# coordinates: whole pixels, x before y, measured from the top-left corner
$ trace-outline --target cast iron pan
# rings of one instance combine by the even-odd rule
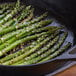
[[[75,34],[75,30],[74,32],[75,28],[73,25],[74,31],[73,28],[70,32],[67,27],[66,29],[65,27],[64,31],[67,31],[69,34],[64,44],[67,42],[67,41],[72,43],[72,48],[68,50],[59,56],[53,59],[42,63],[29,65],[16,66],[12,66],[0,65],[0,73],[1,71],[0,76],[6,76],[6,75],[10,76],[14,76],[18,75],[19,76],[19,75],[26,76],[36,76],[45,75],[51,72],[51,73],[56,70],[60,68],[66,64],[68,64],[72,62],[69,60],[75,60],[76,59],[76,55],[75,52],[76,46],[74,41],[75,37],[74,38]],[[44,9],[41,9],[44,7],[39,8],[41,7],[36,3],[39,1],[33,0],[30,1],[30,0],[27,1],[27,0],[26,1],[27,4],[32,4],[33,7],[35,7],[35,12],[36,10],[35,15],[38,15],[46,11],[50,12],[49,13],[49,17],[47,18],[53,18],[54,20],[54,22],[50,25],[59,26],[63,25],[64,22],[65,24],[66,25],[70,25],[68,23],[69,19],[68,21],[64,20],[61,19],[63,19],[63,15],[62,14],[58,15],[58,10],[56,14],[56,10],[57,9],[53,10],[54,8],[49,7],[51,8],[51,13],[50,10],[48,8]],[[8,0],[8,2],[12,1],[11,2],[14,0]],[[7,0],[2,1],[5,2],[7,2]],[[54,7],[53,5],[52,7]]]

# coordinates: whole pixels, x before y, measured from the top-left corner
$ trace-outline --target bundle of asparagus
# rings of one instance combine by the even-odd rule
[[[50,26],[46,26],[54,21],[52,19],[44,20],[47,16],[47,12],[38,17],[35,17],[34,19],[34,8],[31,7],[31,5],[27,6],[23,5],[22,6],[19,0],[16,2],[18,3],[10,3],[12,4],[7,3],[0,5],[0,36],[1,34],[0,39],[0,64],[5,65],[25,65],[39,63],[49,60],[57,56],[67,49],[71,44],[70,42],[66,44],[66,45],[62,47],[63,44],[65,40],[68,35],[68,33],[63,31],[64,32],[60,31],[65,27]],[[21,44],[25,44],[26,45],[21,45]],[[23,47],[18,47],[21,46]],[[18,48],[20,49],[15,49]],[[14,53],[13,51],[14,49]]]

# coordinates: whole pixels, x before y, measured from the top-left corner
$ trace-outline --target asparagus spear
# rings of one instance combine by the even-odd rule
[[[0,44],[1,44],[13,37],[20,33],[21,32],[26,30],[23,29],[22,29],[8,33],[4,35],[0,38]]]
[[[67,34],[68,33],[64,33],[64,35],[62,36],[57,44],[50,49],[52,50],[49,50],[43,54],[35,58],[28,61],[25,61],[25,62],[21,64],[21,65],[25,64],[24,65],[36,63],[38,62],[49,55],[57,50],[63,43],[66,38]]]
[[[12,54],[8,56],[7,56],[4,58],[0,60],[1,63],[8,60],[13,58],[19,55],[23,52],[25,51],[25,49],[27,49],[27,50],[32,48],[33,46],[34,45],[38,42],[41,42],[39,41],[44,39],[43,38],[45,38],[45,36],[49,35],[47,34],[52,34],[53,33],[57,30],[59,29],[53,30],[55,29],[52,30],[47,32],[43,32],[45,33],[41,36],[43,37],[38,39],[37,42],[34,42],[33,42],[31,46],[30,46],[21,51],[17,52],[19,53]],[[57,32],[53,35],[51,36],[53,37],[59,34],[59,31]],[[46,30],[47,29],[51,27],[49,25],[48,28],[46,26]],[[35,32],[38,32],[41,30],[39,28],[39,31],[38,30]],[[45,29],[44,27],[43,29]],[[41,29],[42,31],[42,28]]]
[[[1,15],[0,16],[0,20],[2,20],[7,14],[11,12],[11,10],[7,10],[6,12]]]
[[[37,50],[39,48],[48,42],[51,38],[51,37],[52,36],[48,37],[40,43],[30,50],[26,52],[18,57],[11,60],[4,63],[2,64],[6,65],[10,65],[15,62],[16,62],[24,58],[25,57],[26,57]]]
[[[45,33],[41,36],[43,37],[38,38],[38,40],[32,43],[31,42],[31,46],[29,46],[21,51],[18,51],[17,53],[9,55],[4,58],[0,60],[1,63],[3,63],[3,62],[16,57],[19,56],[22,52],[26,52],[24,51],[30,49],[33,47],[35,46],[33,45],[35,45],[44,39],[48,34],[52,34],[53,33],[57,30],[59,29],[53,30],[55,29],[51,30],[50,28],[50,31],[44,32]],[[52,26],[48,26],[48,27],[41,28],[42,31],[44,29],[45,31],[45,28],[48,29]],[[53,35],[51,36],[55,36],[59,34],[59,32],[57,32]],[[39,30],[34,31],[36,32],[40,32],[40,28]]]
[[[16,11],[13,10],[2,19],[0,23],[1,25],[1,26],[12,18],[14,17],[12,16],[14,16],[21,10],[23,10],[21,9],[25,7],[23,6],[22,5],[19,9],[15,9]]]
[[[9,8],[8,6],[4,8],[1,10],[0,9],[0,14],[4,14],[2,13]]]
[[[44,59],[39,62],[40,63],[51,59],[57,56],[66,50],[71,46],[71,43],[69,43],[67,44],[52,54],[48,56]]]
[[[15,9],[10,12],[12,13],[10,13],[0,21],[0,25],[4,24],[4,23],[10,19],[21,10],[24,6],[21,6],[20,8],[20,4],[19,0],[18,1],[15,8],[13,8]]]
[[[13,3],[6,3],[0,4],[0,9],[7,7],[7,6],[10,7],[15,5],[15,2],[11,2]]]
[[[53,40],[49,40],[51,41],[47,43],[49,44],[45,45],[42,49],[40,49],[36,52],[28,57],[25,58],[17,63],[16,63],[12,65],[17,65],[29,60],[30,60],[36,57],[45,52],[57,42],[59,38],[59,36],[56,36]]]
[[[0,20],[1,20],[11,12],[14,6],[10,7],[8,7],[10,9],[8,9],[1,14],[0,16]],[[8,6],[4,7],[6,8]]]
[[[29,10],[31,6],[27,6],[22,12],[21,17],[20,15],[17,19],[18,22],[25,18],[26,17],[27,17],[30,12],[34,11],[34,9],[30,10]]]
[[[44,26],[50,23],[52,21],[48,20],[44,20],[46,21],[42,21],[38,23],[33,25],[26,28],[25,27],[25,31],[23,31],[19,34],[9,40],[4,43],[5,44],[0,45],[0,50],[1,50],[6,47],[10,45],[10,44],[23,37],[26,36],[30,35],[32,32],[30,32],[39,27],[40,27]]]
[[[54,33],[57,30],[61,28],[56,29],[55,30],[54,29],[52,30],[52,26],[51,29],[50,29],[51,31],[44,32],[48,34],[51,33],[51,34]],[[40,29],[32,31],[32,33],[38,32],[37,33],[43,30],[45,30],[45,28],[41,28],[41,30]],[[57,32],[54,34],[54,37],[56,35],[59,34],[60,31]],[[46,31],[48,28],[46,27]],[[50,28],[50,27],[49,27]]]
[[[17,16],[19,17],[13,19],[12,22],[12,23],[15,22],[14,25],[15,25],[20,21],[26,17],[27,17],[29,13],[33,11],[33,8],[31,11],[30,8],[32,6],[27,6],[22,12],[20,15],[21,16]],[[11,25],[7,23],[8,26]]]
[[[31,6],[27,6],[18,17],[15,18],[10,20],[3,25],[2,26],[0,29],[0,30],[4,30],[2,29],[9,27],[11,25],[15,25],[21,20],[25,18],[23,17],[25,17],[32,11],[34,10],[29,10]]]
[[[9,46],[5,48],[1,51],[0,52],[0,56],[2,56],[14,48],[22,43],[23,43],[36,38],[43,34],[42,32],[41,34],[37,34],[35,35],[29,36],[25,38],[18,40]]]
[[[23,57],[28,55],[30,53],[28,52],[26,53],[25,51],[25,54],[18,57],[17,58],[19,59]],[[50,39],[54,38],[58,33],[59,35],[59,32],[57,32],[53,35],[51,35]],[[29,51],[32,52],[32,51],[33,50]],[[6,62],[7,63],[10,61]],[[50,33],[49,31],[48,33]],[[15,59],[16,59],[16,58],[15,57]]]
[[[8,34],[2,36],[0,39],[0,44],[4,43],[7,39],[8,40],[13,37],[20,33],[20,32],[25,31],[25,28],[21,29],[10,33],[6,33]],[[54,31],[59,30],[55,27],[50,27],[51,26],[47,27],[41,28],[37,30],[33,30],[36,32],[40,32],[41,31],[50,29],[51,31],[53,29],[53,32]],[[54,28],[55,28],[54,30],[53,28]]]
[[[9,4],[4,4],[4,5],[0,11],[0,15],[1,14],[5,13],[3,12],[11,8],[12,6],[13,8],[15,3],[9,3],[11,4],[7,3]]]
[[[17,52],[13,54],[8,55],[5,57],[1,59],[0,58],[0,63],[2,63],[11,59],[19,56],[25,52],[26,51],[33,48],[33,47],[39,43],[43,40],[44,40],[44,37],[45,39],[48,35],[45,31],[42,36],[37,39],[37,40],[33,42],[28,46],[21,50],[20,50]]]
[[[21,23],[20,24],[15,26],[11,26],[7,28],[6,28],[0,32],[0,35],[2,35],[15,30],[21,28],[28,26],[35,23],[39,21],[48,15],[45,13],[44,14],[37,18],[32,20],[32,21]]]
[[[25,31],[25,28],[21,29],[10,33],[6,33],[8,34],[2,36],[0,39],[0,44],[4,43],[7,39],[8,40],[13,37],[17,35],[18,34],[20,34],[20,32]],[[37,33],[45,30],[48,31],[46,30],[51,30],[50,33],[57,30],[62,29],[62,27],[49,26],[47,27],[40,28],[37,30],[35,30],[30,33]]]
[[[22,23],[30,21],[33,17],[34,15],[33,11],[34,12],[33,10],[32,10],[28,17],[22,21]]]

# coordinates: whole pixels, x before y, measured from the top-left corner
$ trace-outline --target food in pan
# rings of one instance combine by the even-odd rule
[[[67,44],[63,46],[62,46],[65,41],[66,37],[67,39],[68,33],[66,32],[61,30],[65,27],[61,26],[62,27],[54,26],[47,26],[53,22],[53,20],[52,19],[48,19],[46,18],[48,14],[47,13],[47,12],[41,15],[42,16],[35,17],[34,15],[34,11],[35,9],[31,7],[31,5],[28,6],[21,4],[19,0],[15,3],[12,3],[8,4],[10,3],[1,4],[0,7],[0,36],[1,34],[0,39],[0,64],[5,65],[26,65],[40,63],[51,59],[59,55],[71,46],[71,43],[69,42],[67,42]]]

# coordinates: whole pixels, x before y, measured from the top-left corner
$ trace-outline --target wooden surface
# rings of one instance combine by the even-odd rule
[[[76,76],[76,65],[75,65],[71,67],[60,73],[59,73],[56,75],[54,76]]]

